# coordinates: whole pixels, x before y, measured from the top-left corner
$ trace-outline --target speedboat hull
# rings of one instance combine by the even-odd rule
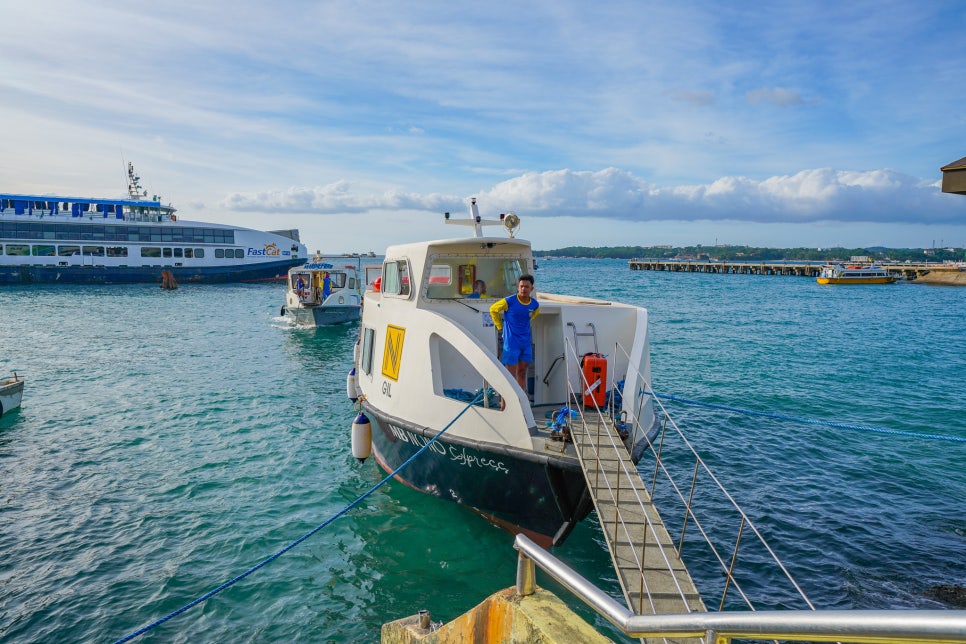
[[[0,380],[0,416],[20,407],[21,403],[24,385],[24,380],[15,376],[11,378]]]
[[[361,307],[357,305],[351,306],[329,305],[321,305],[317,306],[285,307],[286,314],[296,326],[313,327],[328,326],[359,321],[361,313]]]
[[[561,543],[575,524],[586,516],[593,507],[579,463],[575,458],[549,452],[543,453],[496,444],[474,441],[454,435],[444,434],[394,478],[418,491],[463,505],[500,527],[514,534],[523,533],[546,548]],[[373,453],[379,465],[390,474],[417,453],[436,434],[435,430],[424,430],[397,419],[392,419],[369,406],[362,404],[373,422],[372,443]]]

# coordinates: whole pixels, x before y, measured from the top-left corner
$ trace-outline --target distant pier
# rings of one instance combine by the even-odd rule
[[[784,275],[816,278],[827,262],[778,261],[766,262],[658,259],[634,259],[629,261],[629,269],[634,270],[642,270],[678,272],[765,275]],[[960,264],[925,263],[876,264],[900,279],[910,281],[920,279],[930,274],[934,277],[946,274],[958,274],[964,272],[964,266]]]

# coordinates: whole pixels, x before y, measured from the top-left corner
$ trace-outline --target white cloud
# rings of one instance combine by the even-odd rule
[[[564,170],[526,173],[477,192],[481,209],[491,213],[512,210],[520,214],[542,217],[596,217],[604,219],[642,221],[727,221],[767,223],[860,222],[934,224],[943,223],[962,224],[966,219],[966,200],[960,201],[941,193],[938,182],[928,182],[888,169],[868,171],[838,171],[827,168],[801,171],[793,175],[775,176],[760,181],[738,176],[722,177],[708,184],[658,187],[624,170],[609,168],[595,172]],[[323,186],[230,195],[220,205],[235,211],[277,213],[329,214],[405,210],[432,212],[463,211],[467,199],[456,195],[426,194],[387,190],[380,193],[363,190],[344,180]]]

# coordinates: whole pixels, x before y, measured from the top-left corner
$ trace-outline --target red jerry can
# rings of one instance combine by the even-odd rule
[[[583,404],[587,407],[597,406],[601,408],[605,405],[606,397],[606,377],[607,365],[606,358],[601,354],[589,353],[584,355],[581,361],[583,375],[587,383],[583,395]]]

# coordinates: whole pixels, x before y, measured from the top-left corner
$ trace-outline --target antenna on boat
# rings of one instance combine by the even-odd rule
[[[128,194],[132,200],[139,200],[142,196],[143,188],[140,183],[140,178],[135,172],[132,162],[128,162]],[[145,190],[143,196],[148,195]]]
[[[476,198],[472,197],[470,201],[470,219],[451,219],[449,211],[444,213],[445,223],[450,224],[459,225],[474,226],[474,237],[483,237],[482,227],[489,225],[502,225],[506,227],[512,237],[515,230],[519,225],[520,220],[518,216],[512,213],[505,214],[501,213],[499,219],[482,219],[478,210]]]

